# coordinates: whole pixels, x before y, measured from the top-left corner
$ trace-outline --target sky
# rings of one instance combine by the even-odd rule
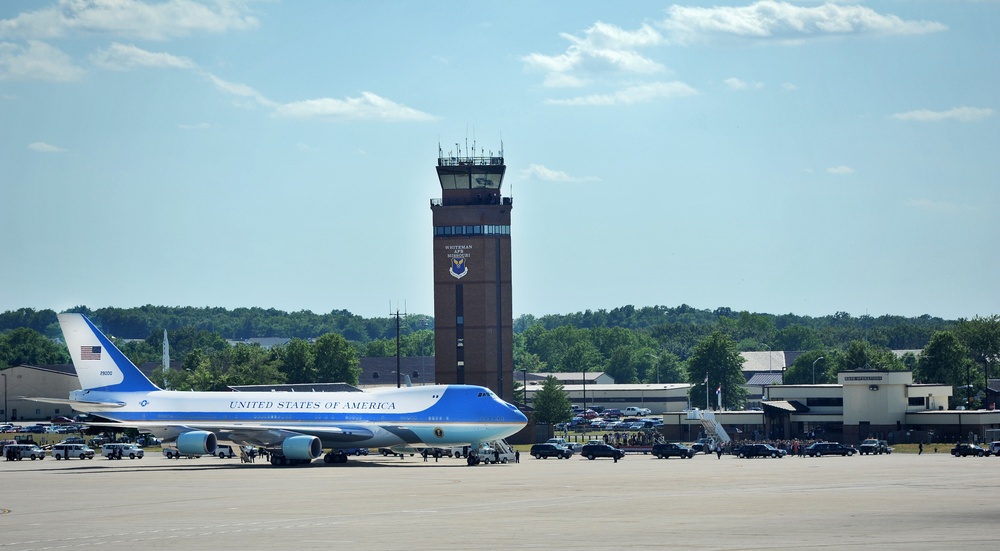
[[[783,314],[968,318],[1000,314],[1000,1],[680,2],[676,3],[571,1],[443,2],[52,0],[0,2],[0,310],[154,305],[352,312],[370,318],[399,312],[433,315],[432,221],[429,201],[442,195],[434,170],[439,153],[503,154],[508,169],[501,192],[513,201],[511,231],[514,317],[661,305]]]

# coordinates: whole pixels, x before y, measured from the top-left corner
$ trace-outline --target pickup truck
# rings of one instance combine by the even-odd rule
[[[866,439],[858,446],[858,452],[860,455],[871,454],[887,454],[891,453],[891,449],[886,441],[875,439]]]

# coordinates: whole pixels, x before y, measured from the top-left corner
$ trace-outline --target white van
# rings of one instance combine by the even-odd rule
[[[7,457],[8,452],[11,452],[13,460],[20,460],[26,458],[43,460],[46,452],[35,444],[12,444],[4,447],[4,456]]]
[[[56,444],[52,446],[51,455],[57,460],[66,459],[70,459],[78,456],[81,460],[86,459],[93,459],[95,454],[94,450],[83,444]]]
[[[143,458],[144,454],[143,450],[134,444],[122,443],[110,443],[102,445],[102,455],[110,459],[120,450],[122,459],[126,457],[130,459]]]
[[[215,454],[221,459],[227,458],[231,458],[236,457],[232,446],[223,444],[219,444],[216,448]]]

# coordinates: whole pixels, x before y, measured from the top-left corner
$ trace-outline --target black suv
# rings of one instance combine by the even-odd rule
[[[817,442],[804,449],[805,454],[811,457],[821,457],[824,455],[831,455],[852,456],[858,451],[851,446],[842,444],[835,442]]]
[[[658,458],[661,459],[667,458],[675,456],[688,459],[694,456],[696,452],[688,447],[678,443],[658,443],[653,445],[651,453]]]
[[[956,457],[965,457],[971,455],[981,457],[989,455],[988,451],[974,444],[960,443],[953,448],[950,453]]]
[[[556,444],[544,443],[532,445],[529,453],[536,459],[546,459],[550,457],[555,457],[563,459],[568,459],[573,455],[573,451],[565,447]]]
[[[620,459],[624,457],[624,453],[622,450],[605,443],[589,443],[584,445],[581,451],[581,455],[588,458],[590,461],[598,457],[610,457],[616,459]]]

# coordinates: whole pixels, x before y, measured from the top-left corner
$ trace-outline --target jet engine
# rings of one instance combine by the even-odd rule
[[[319,457],[322,455],[322,447],[321,442],[318,437],[303,435],[290,437],[282,441],[281,446],[282,452],[287,459],[306,460],[310,461]]]
[[[179,454],[200,455],[214,455],[217,447],[217,438],[214,433],[207,431],[190,431],[178,435],[176,443]]]

